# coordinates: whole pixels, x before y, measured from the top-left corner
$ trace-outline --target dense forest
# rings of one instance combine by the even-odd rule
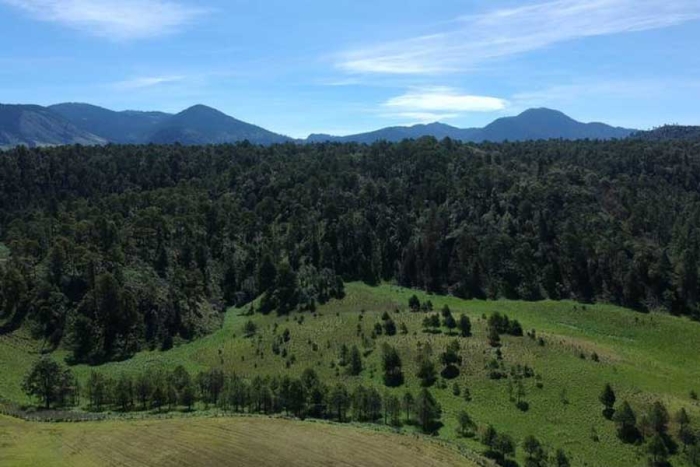
[[[360,280],[372,284],[391,279],[405,286],[467,298],[540,300],[546,298],[612,302],[644,312],[655,308],[699,318],[700,204],[700,143],[689,142],[610,141],[560,141],[470,145],[428,138],[400,143],[279,145],[264,147],[246,143],[205,147],[155,146],[62,147],[47,149],[19,148],[0,154],[0,241],[10,251],[0,263],[0,332],[7,333],[25,324],[51,347],[62,345],[72,350],[73,361],[94,363],[127,357],[143,348],[168,348],[180,340],[191,340],[219,327],[225,305],[243,306],[262,295],[257,312],[288,313],[295,310],[313,310],[317,304],[343,296],[343,282]]]

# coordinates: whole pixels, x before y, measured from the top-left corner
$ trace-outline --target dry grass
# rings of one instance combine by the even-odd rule
[[[452,447],[419,437],[369,430],[356,427],[268,418],[200,418],[128,422],[118,421],[65,424],[44,424],[28,423],[0,416],[0,465],[10,467],[29,466],[33,467],[50,466],[54,467],[121,466],[137,467],[148,466],[262,466],[308,467],[319,466],[399,466],[406,467],[475,466]]]

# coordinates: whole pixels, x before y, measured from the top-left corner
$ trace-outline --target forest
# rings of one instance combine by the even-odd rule
[[[373,285],[386,281],[436,294],[449,294],[460,298],[536,300],[546,299],[612,303],[644,312],[656,310],[700,319],[698,265],[700,248],[700,158],[700,144],[688,141],[551,141],[476,145],[426,138],[413,141],[367,145],[333,143],[298,145],[290,143],[264,147],[247,143],[213,146],[134,146],[18,148],[2,153],[0,162],[0,335],[25,325],[50,348],[70,348],[72,362],[96,363],[127,358],[143,349],[165,349],[219,329],[227,306],[243,306],[262,296],[254,312],[287,314],[296,310],[315,310],[315,306],[344,295],[344,283],[357,280]]]

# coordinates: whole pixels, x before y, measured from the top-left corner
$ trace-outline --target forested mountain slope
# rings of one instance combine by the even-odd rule
[[[145,347],[169,347],[178,339],[190,340],[219,326],[223,304],[243,304],[262,294],[260,312],[309,309],[343,293],[342,281],[361,280],[371,284],[386,280],[436,293],[466,297],[537,300],[543,298],[611,302],[644,311],[656,308],[697,316],[700,203],[700,148],[691,142],[654,143],[632,140],[612,142],[549,142],[467,145],[427,138],[412,142],[373,145],[337,144],[255,146],[247,144],[200,147],[156,146],[71,147],[11,150],[0,158],[0,238],[12,253],[0,272],[3,332],[9,332],[26,322],[37,336],[72,350],[75,361],[98,361],[128,356]]]
[[[66,119],[44,107],[32,105],[0,105],[0,149],[21,145],[25,145],[29,147],[74,144],[94,145],[106,143],[106,140],[79,128]]]

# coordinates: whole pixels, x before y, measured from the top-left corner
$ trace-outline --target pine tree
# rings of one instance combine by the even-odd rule
[[[462,314],[460,317],[458,324],[458,329],[459,327],[461,337],[471,337],[471,331],[472,327],[470,319],[466,315]]]
[[[356,345],[353,345],[350,352],[349,363],[347,369],[348,374],[352,376],[357,376],[361,373],[363,368],[362,357],[359,350]]]
[[[599,397],[600,402],[604,405],[603,415],[608,419],[612,419],[614,412],[614,407],[616,400],[616,396],[610,384],[606,384],[602,392]]]
[[[418,423],[424,433],[431,433],[435,430],[437,422],[438,422],[441,416],[441,408],[433,396],[428,389],[424,388],[419,393],[415,401],[414,412]]]

